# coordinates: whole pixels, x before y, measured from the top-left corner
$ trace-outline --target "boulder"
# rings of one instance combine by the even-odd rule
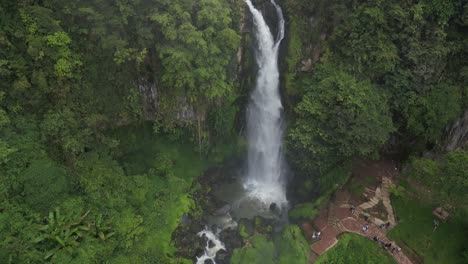
[[[222,207],[216,210],[213,214],[213,215],[217,216],[221,216],[225,215],[231,210],[231,206],[228,204],[227,204]]]

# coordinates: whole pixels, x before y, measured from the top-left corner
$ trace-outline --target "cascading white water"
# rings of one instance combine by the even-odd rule
[[[215,234],[210,230],[206,228],[206,229],[198,233],[198,236],[207,238],[207,244],[205,248],[204,254],[200,257],[198,258],[197,256],[197,260],[196,264],[205,264],[205,260],[210,260],[214,263],[216,264],[215,259],[216,255],[219,250],[226,250],[223,243],[220,241],[216,234]],[[213,245],[213,247],[210,247],[210,241]]]
[[[247,112],[248,160],[248,170],[244,184],[249,197],[256,199],[268,206],[273,203],[282,206],[287,205],[283,167],[282,142],[283,137],[282,118],[282,105],[279,90],[278,52],[280,43],[284,37],[284,17],[280,7],[274,0],[270,1],[276,8],[278,19],[278,33],[275,40],[261,13],[255,8],[250,0],[245,0],[252,15],[257,46],[256,55],[256,61],[258,65],[258,74],[254,91],[252,92]]]
[[[250,0],[245,0],[252,15],[255,28],[255,34],[257,42],[256,61],[258,65],[258,74],[254,91],[252,92],[247,112],[248,160],[248,171],[244,181],[244,188],[247,192],[247,198],[261,202],[267,210],[273,202],[280,207],[287,206],[287,201],[285,191],[285,182],[283,168],[284,161],[281,149],[283,136],[282,119],[282,107],[279,88],[278,52],[280,43],[284,37],[285,23],[281,8],[274,0],[270,0],[276,9],[278,18],[278,33],[275,40],[261,13],[255,8]],[[216,254],[220,250],[226,250],[218,236],[207,228],[197,234],[208,239],[203,256],[197,258],[196,264],[204,264],[207,259],[215,263]],[[238,225],[227,214],[230,221],[223,225],[223,229]],[[238,209],[246,197],[234,202],[234,209]],[[240,215],[246,216],[251,214],[242,213],[236,212]],[[209,247],[211,242],[214,247]]]

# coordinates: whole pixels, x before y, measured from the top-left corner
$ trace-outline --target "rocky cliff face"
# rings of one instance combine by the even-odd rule
[[[449,152],[462,149],[466,149],[468,145],[468,109],[466,109],[462,117],[461,117],[451,125],[447,127],[444,139],[441,145],[441,149],[445,152]]]
[[[143,115],[145,120],[150,121],[154,121],[159,119],[163,115],[167,115],[167,113],[163,113],[164,109],[161,109],[161,102],[160,104],[161,97],[160,92],[158,89],[156,82],[148,81],[144,79],[140,79],[138,83],[138,87],[142,97]],[[194,124],[200,117],[198,117],[193,105],[189,103],[187,96],[181,96],[175,99],[177,107],[174,108],[170,116],[171,116],[179,123],[183,125]],[[204,115],[200,120],[205,120]]]
[[[206,120],[207,109],[204,105],[205,111],[200,111],[193,106],[185,95],[178,98],[173,98],[177,106],[173,109],[167,110],[161,103],[164,96],[157,82],[157,78],[152,78],[140,77],[136,82],[140,92],[142,100],[143,116],[145,120],[153,121],[169,116],[178,124],[184,126],[189,126]],[[255,71],[256,67],[253,58],[253,39],[250,33],[252,27],[252,23],[250,14],[244,0],[231,0],[232,11],[237,17],[238,31],[241,38],[241,44],[233,58],[232,63],[229,67],[235,76],[232,76],[236,83],[233,85],[241,90],[236,91],[238,97],[247,98],[253,85],[253,80],[251,77],[256,75]],[[254,0],[254,5],[261,10],[264,15],[269,26],[275,35],[277,31],[277,17],[276,10],[269,0]],[[320,48],[314,45],[310,47],[310,58],[305,58],[303,64],[307,66],[299,67],[303,70],[310,70],[312,64],[319,60]],[[242,98],[239,106],[240,110],[237,119],[239,123],[243,123],[243,111],[245,106]],[[280,57],[286,56],[287,39],[285,39]],[[283,7],[283,9],[286,13],[287,2],[278,0]],[[141,75],[146,76],[157,75],[157,73],[154,72]],[[158,68],[153,65],[152,69]],[[322,38],[326,37],[323,34]]]
[[[291,41],[295,43],[289,49],[289,57],[294,58],[295,65],[289,65],[290,68],[294,67],[297,72],[312,72],[315,66],[319,61],[323,52],[326,43],[328,39],[332,34],[336,26],[342,22],[344,12],[350,8],[351,2],[334,0],[316,0],[312,1],[283,1],[286,8],[290,28],[289,32]],[[300,48],[298,45],[300,42]]]
[[[138,82],[138,87],[142,98],[143,114],[145,120],[156,120],[159,107],[159,92],[155,82],[151,82],[141,78]]]
[[[143,118],[148,121],[155,121],[161,119],[161,117],[170,117],[178,124],[182,126],[188,126],[205,122],[207,119],[207,112],[208,105],[203,106],[202,109],[198,109],[192,104],[187,96],[180,96],[177,98],[172,98],[175,103],[175,105],[169,109],[161,104],[164,95],[161,91],[155,78],[140,77],[136,82],[140,92],[142,101]],[[245,40],[249,31],[247,11],[243,0],[232,0],[231,6],[233,7],[232,13],[238,15],[238,22],[239,26],[238,31],[240,36],[242,36],[241,44],[238,48],[237,52],[233,56],[232,64],[229,67],[230,71],[233,71],[234,86],[239,87],[245,73],[246,59],[248,48],[248,41]],[[157,75],[156,71],[142,75]],[[218,106],[222,98],[213,103]],[[158,67],[149,67],[153,69]]]

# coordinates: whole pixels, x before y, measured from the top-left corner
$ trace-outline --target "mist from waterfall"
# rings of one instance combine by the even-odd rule
[[[278,32],[275,38],[261,13],[255,8],[250,0],[245,0],[253,17],[254,31],[257,46],[255,54],[258,70],[255,88],[251,95],[247,111],[248,160],[247,165],[247,174],[244,181],[244,186],[249,197],[258,200],[267,206],[273,203],[281,207],[287,205],[284,171],[284,162],[282,150],[283,137],[282,114],[283,109],[279,89],[279,78],[278,57],[279,45],[284,37],[285,23],[282,11],[279,5],[273,0],[270,1],[276,8],[278,19]]]

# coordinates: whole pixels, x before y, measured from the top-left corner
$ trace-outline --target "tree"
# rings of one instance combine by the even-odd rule
[[[457,151],[446,154],[440,161],[437,161],[425,158],[413,159],[410,164],[409,175],[410,177],[419,181],[431,189],[435,196],[439,199],[455,205],[459,205],[466,201],[468,192],[468,151]]]
[[[177,150],[177,143],[172,142],[142,151],[146,155],[158,154],[159,160],[149,162],[152,168],[143,167],[136,176],[125,164],[132,163],[126,156],[133,154],[133,149],[122,147],[114,137],[114,129],[125,130],[122,126],[133,126],[142,131],[148,126],[143,125],[141,83],[149,83],[155,87],[152,96],[157,106],[154,113],[162,124],[171,128],[181,104],[174,104],[181,96],[186,105],[197,110],[196,118],[204,123],[204,114],[211,113],[209,122],[200,125],[202,137],[211,132],[217,139],[229,138],[236,109],[233,78],[228,73],[240,39],[229,3],[219,0],[186,1],[96,0],[70,1],[51,0],[14,2],[1,0],[0,9],[0,181],[0,263],[56,263],[147,262],[176,263],[175,247],[171,242],[173,233],[184,213],[188,213],[194,204],[190,194],[193,179],[200,174],[205,163],[192,151],[194,146],[186,141],[183,150]],[[175,152],[184,157],[166,158]],[[190,133],[178,128],[177,133]],[[137,138],[139,144],[149,143]],[[120,138],[136,136],[131,133]],[[226,108],[230,113],[220,113]]]
[[[195,6],[183,3],[171,3],[163,7],[168,11],[164,13],[156,12],[150,18],[159,25],[161,33],[164,38],[163,44],[160,50],[160,56],[164,69],[162,73],[162,80],[166,87],[170,87],[181,94],[187,93],[192,101],[204,102],[204,99],[220,98],[231,93],[232,84],[228,81],[226,69],[240,41],[238,34],[230,27],[232,22],[228,5],[223,2],[215,0],[202,0]],[[190,15],[194,11],[195,19]]]
[[[25,202],[30,206],[39,211],[46,212],[61,200],[67,196],[70,189],[70,183],[65,169],[58,166],[50,160],[38,160],[33,162],[20,176],[19,179],[20,183],[23,187],[22,195]]]
[[[358,81],[352,76],[338,69],[332,64],[322,64],[316,71],[313,78],[304,80],[300,85],[306,89],[305,94],[295,110],[297,117],[288,134],[288,142],[290,146],[290,151],[299,167],[311,169],[316,168],[326,168],[335,163],[354,156],[364,156],[375,154],[380,146],[386,141],[393,128],[385,96],[384,96],[367,81]]]
[[[365,76],[372,79],[376,79],[380,78],[385,74],[393,71],[399,62],[398,49],[387,30],[387,24],[385,8],[385,3],[381,1],[369,1],[358,6],[350,16],[337,28],[330,41],[331,52],[326,55],[327,59],[347,70],[350,73]]]
[[[281,235],[275,239],[275,244],[278,254],[278,264],[286,264],[291,263],[291,260],[294,259],[294,263],[301,264],[307,264],[309,257],[307,253],[309,250],[308,242],[305,239],[300,228],[294,224],[286,226]]]
[[[15,151],[15,149],[10,147],[3,139],[0,139],[0,164],[5,162],[8,161],[8,157],[11,153]],[[0,128],[6,126],[9,122],[10,124],[10,120],[6,112],[1,108],[0,109]],[[0,103],[3,99],[4,93],[0,91]]]
[[[459,87],[443,83],[436,85],[426,96],[418,96],[413,93],[408,100],[408,109],[406,113],[407,123],[408,128],[411,133],[416,136],[427,142],[437,142],[437,140],[441,138],[443,130],[448,124],[460,116],[462,109],[462,94]]]

